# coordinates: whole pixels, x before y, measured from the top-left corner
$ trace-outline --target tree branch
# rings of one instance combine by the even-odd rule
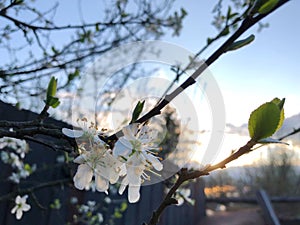
[[[63,179],[57,180],[43,183],[32,187],[23,189],[13,192],[10,193],[2,196],[0,196],[0,202],[6,200],[11,199],[17,195],[22,195],[32,193],[37,190],[52,186],[61,185],[65,184],[66,183],[70,182],[73,180],[70,178],[65,178]]]

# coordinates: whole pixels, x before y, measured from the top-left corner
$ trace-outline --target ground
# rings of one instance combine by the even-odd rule
[[[233,211],[224,211],[214,212],[212,216],[207,216],[204,220],[199,223],[198,225],[263,225],[265,224],[260,210],[259,207],[253,207],[249,208],[245,208]]]

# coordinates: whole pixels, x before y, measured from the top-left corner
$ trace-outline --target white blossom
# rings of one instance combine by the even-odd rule
[[[110,204],[112,200],[108,197],[107,196],[104,198],[104,202],[108,204]]]
[[[7,163],[5,164],[9,163],[9,154],[5,151],[1,151],[1,160],[5,163]]]
[[[89,151],[82,150],[82,154],[75,159],[74,162],[80,164],[75,175],[73,179],[75,187],[81,190],[88,187],[92,181],[92,178],[95,177],[96,190],[100,192],[107,192],[109,187],[109,183],[113,184],[116,183],[119,177],[119,173],[121,164],[118,160],[113,157],[110,151],[103,146],[99,146]]]
[[[101,213],[97,213],[98,222],[101,223],[104,221],[103,215]]]
[[[17,184],[20,182],[21,177],[19,173],[12,172],[14,173],[10,174],[12,175],[8,177],[9,180]]]
[[[191,193],[191,190],[188,188],[182,188],[178,189],[175,195],[176,200],[177,198],[178,203],[177,205],[179,206],[183,204],[184,202],[185,201],[191,204],[192,205],[194,205],[195,201],[195,200],[190,197]]]
[[[21,197],[18,195],[15,200],[15,204],[16,204],[14,208],[11,211],[12,214],[15,214],[16,212],[16,217],[19,221],[22,217],[23,213],[24,210],[24,212],[29,211],[31,207],[30,205],[26,203],[26,199],[28,198],[28,195],[26,195],[22,197]]]
[[[62,133],[67,136],[73,138],[78,138],[87,139],[89,142],[90,146],[92,146],[95,144],[103,144],[98,135],[100,134],[97,127],[94,123],[91,122],[89,126],[86,118],[82,118],[84,119],[77,120],[78,124],[81,129],[79,130],[73,130],[66,128],[62,128]]]
[[[0,142],[0,148],[8,147],[13,149],[18,153],[21,158],[24,158],[26,153],[28,153],[29,149],[28,145],[25,140],[21,140],[13,138],[9,138],[5,137],[6,138],[2,138]]]
[[[123,179],[119,190],[119,194],[122,194],[128,185],[128,199],[131,204],[138,201],[140,197],[140,186],[144,180],[149,180],[150,176],[145,172],[148,171],[154,172],[150,169],[154,168],[158,171],[162,170],[163,166],[159,159],[154,155],[153,150],[158,149],[154,143],[155,139],[152,135],[153,133],[148,127],[137,124],[132,124],[122,129],[124,136],[119,138],[119,139],[115,144],[113,151],[114,156],[125,161],[125,166],[121,167],[120,175],[126,175]]]

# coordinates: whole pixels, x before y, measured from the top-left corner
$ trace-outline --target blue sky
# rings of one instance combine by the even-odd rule
[[[300,102],[299,89],[300,79],[299,72],[300,46],[299,42],[300,28],[298,24],[299,19],[297,15],[300,8],[300,1],[292,0],[276,12],[264,19],[264,21],[269,23],[270,27],[265,29],[261,32],[257,34],[257,27],[253,28],[246,33],[244,38],[253,33],[256,35],[255,41],[250,45],[236,51],[228,53],[222,56],[209,68],[219,85],[223,94],[226,110],[226,122],[231,123],[237,126],[247,122],[249,116],[252,110],[261,104],[275,97],[287,97],[285,108],[286,115],[289,116],[300,112]],[[182,31],[180,37],[172,37],[171,34],[163,37],[162,40],[178,45],[190,51],[195,53],[205,45],[207,37],[212,37],[218,32],[211,24],[213,17],[211,13],[214,5],[217,1],[200,0],[177,0],[175,3],[175,8],[179,8],[184,7],[189,15],[185,18]],[[77,15],[82,12],[83,18],[87,21],[95,21],[100,16],[102,2],[91,0],[81,0],[75,1],[67,0],[59,2],[60,6],[55,17],[58,23],[62,25],[80,22],[81,18]],[[207,50],[201,57],[206,58],[226,39],[222,39]],[[52,6],[54,2],[37,1],[36,4],[41,8],[45,10]],[[52,36],[63,43],[67,36],[62,36],[58,33]],[[230,0],[224,0],[225,4]]]
[[[220,57],[210,68],[222,91],[225,101],[227,122],[237,125],[247,122],[250,112],[265,101],[268,101],[275,97],[286,97],[286,117],[300,112],[300,97],[299,93],[300,81],[299,70],[300,48],[299,40],[300,28],[297,21],[299,21],[298,14],[300,7],[300,1],[293,0],[285,5],[276,12],[263,20],[263,22],[268,22],[271,27],[261,30],[263,31],[257,34],[257,26],[251,29],[243,36],[246,37],[252,33],[256,35],[255,41],[248,46],[233,52],[230,52]],[[165,40],[175,43],[195,52],[203,46],[208,36],[214,36],[217,32],[211,24],[212,18],[211,12],[215,1],[198,1],[192,0],[183,2],[181,0],[176,3],[177,8],[183,6],[188,11],[188,15],[184,23],[183,29],[180,37],[176,38],[170,36],[165,38]],[[226,39],[224,39],[208,49],[203,58],[207,57]]]

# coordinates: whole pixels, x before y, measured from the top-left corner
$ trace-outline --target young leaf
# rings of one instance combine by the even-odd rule
[[[284,120],[284,111],[283,107],[285,102],[285,98],[284,97],[281,101],[279,98],[274,98],[271,102],[275,103],[278,106],[280,111],[281,111],[280,114],[280,120],[277,128],[276,131],[280,129],[282,127]]]
[[[51,97],[53,96],[49,97],[47,100],[49,101],[47,101],[47,105],[52,106],[50,107],[56,108],[60,103],[59,99],[56,97]]]
[[[245,39],[238,41],[237,41],[233,43],[228,47],[226,51],[231,51],[236,50],[249,44],[253,41],[254,41],[255,37],[253,34],[251,35]]]
[[[47,99],[50,97],[54,97],[56,93],[57,85],[57,79],[56,79],[53,77],[51,77],[51,79],[48,85],[47,94]]]
[[[275,103],[271,102],[267,102],[259,107],[251,113],[249,120],[248,127],[249,133],[251,138],[256,141],[269,137],[276,131],[280,122],[280,117],[281,111],[277,105]]]
[[[277,4],[280,1],[278,0],[269,0],[267,1],[263,4],[262,5],[258,10],[258,13],[263,14],[269,13]]]
[[[76,68],[74,72],[73,73],[69,73],[68,76],[68,84],[70,82],[80,75],[80,70]]]
[[[229,34],[230,32],[230,30],[228,26],[225,28],[224,28],[220,34],[220,36],[225,36]]]
[[[140,102],[140,100],[135,107],[135,108],[132,114],[132,118],[130,124],[135,122],[137,120],[141,113],[143,109],[145,101]]]
[[[55,97],[57,89],[57,79],[56,79],[53,77],[52,77],[48,85],[47,94],[45,103],[49,106],[54,107],[52,108],[56,108],[60,103],[59,99],[56,97]]]

